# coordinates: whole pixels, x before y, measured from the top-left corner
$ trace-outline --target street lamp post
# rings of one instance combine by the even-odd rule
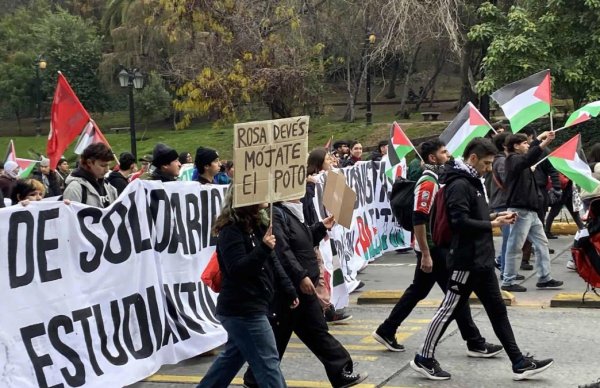
[[[41,112],[41,83],[40,70],[45,70],[47,66],[47,63],[45,59],[42,55],[38,55],[35,62],[36,76],[36,108],[37,112],[36,123],[36,136],[41,136],[41,123],[42,119]]]
[[[369,63],[368,58],[366,61],[366,125],[372,125],[372,115],[371,94],[371,75]],[[374,34],[368,34],[365,44],[371,47],[375,43],[376,37]]]
[[[131,152],[137,161],[136,138],[135,123],[134,104],[133,89],[139,89],[143,88],[144,80],[143,74],[137,69],[131,69],[131,70],[123,68],[118,75],[120,86],[124,88],[128,88],[129,98],[130,133],[131,143]]]

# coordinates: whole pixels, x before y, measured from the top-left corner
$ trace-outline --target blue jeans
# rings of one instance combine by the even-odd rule
[[[523,245],[527,239],[531,242],[535,249],[536,254],[535,267],[538,277],[538,282],[546,282],[552,279],[550,273],[551,265],[547,238],[545,234],[544,227],[536,211],[514,208],[508,208],[508,211],[517,213],[517,218],[515,224],[511,225],[507,246],[505,265],[503,273],[503,286],[508,286],[514,283],[517,273],[517,261],[520,260]]]
[[[506,254],[508,239],[510,232],[510,225],[504,225],[501,227],[502,239],[501,252],[498,257],[497,261],[500,265],[500,272],[503,273],[504,271]],[[492,210],[497,213],[503,212],[507,210],[506,208],[497,208]]]
[[[265,314],[248,316],[217,316],[228,334],[228,340],[223,351],[219,355],[210,368],[206,375],[196,388],[214,388],[227,387],[242,367],[245,361],[249,363],[261,387],[276,388],[285,388],[286,384],[280,368],[280,362],[273,331]]]

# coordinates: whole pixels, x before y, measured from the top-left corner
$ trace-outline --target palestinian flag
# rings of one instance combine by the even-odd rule
[[[550,70],[544,70],[526,78],[509,84],[494,92],[491,96],[501,107],[505,115],[510,121],[512,132],[516,133],[528,124],[540,117],[550,113],[551,99],[550,74]]]
[[[583,151],[581,147],[581,136],[579,133],[550,154],[548,158],[552,165],[576,184],[588,192],[592,192],[600,185],[600,181],[593,178],[591,170],[587,162]]]
[[[19,178],[24,179],[28,178],[31,174],[37,165],[39,161],[27,159],[20,158],[16,158],[16,160],[15,160],[19,166],[20,170],[18,176]]]
[[[12,139],[11,139],[7,147],[7,148],[3,162],[5,163],[10,160],[11,161],[16,161],[16,153],[14,143]]]
[[[414,148],[411,142],[397,122],[394,122],[390,130],[390,139],[388,143],[388,153],[391,164],[393,166],[397,164],[410,152],[414,149]]]
[[[389,155],[389,153],[382,158],[381,163],[385,163],[385,174],[389,180],[393,182],[397,178],[401,176],[406,178],[406,158],[404,157],[397,163],[392,165],[388,155]]]
[[[467,145],[472,139],[485,136],[492,128],[476,107],[470,101],[459,113],[456,117],[440,135],[439,139],[445,143],[449,153],[455,157],[461,157]]]
[[[79,138],[74,150],[74,153],[81,155],[86,148],[91,144],[100,142],[106,144],[109,148],[110,146],[108,142],[94,121],[90,120],[84,128]]]
[[[590,119],[590,118],[598,116],[600,113],[600,101],[595,101],[588,104],[577,110],[571,114],[564,125],[565,128],[584,122]]]

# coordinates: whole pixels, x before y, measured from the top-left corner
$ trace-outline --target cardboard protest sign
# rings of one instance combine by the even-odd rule
[[[235,173],[233,183],[235,189],[234,206],[239,207],[268,202],[273,202],[300,198],[304,196],[306,179],[306,160],[308,152],[308,136],[309,116],[303,116],[290,118],[234,124],[234,157]]]
[[[345,176],[332,171],[328,171],[323,196],[323,203],[327,209],[334,214],[336,222],[349,230],[352,222],[354,206],[358,195],[347,185]]]

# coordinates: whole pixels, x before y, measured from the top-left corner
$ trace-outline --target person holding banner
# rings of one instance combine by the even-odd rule
[[[60,196],[62,193],[60,186],[58,175],[55,171],[51,171],[49,164],[50,160],[42,155],[37,167],[37,171],[34,172],[31,177],[43,183],[45,190],[45,197],[53,197]]]
[[[9,160],[4,165],[4,170],[0,176],[0,190],[5,198],[10,198],[14,187],[16,183],[20,169],[19,165],[15,161]]]
[[[153,149],[152,163],[155,168],[153,172],[149,175],[151,180],[159,180],[162,182],[170,182],[177,181],[180,171],[181,165],[178,159],[179,157],[178,153],[172,148],[165,144],[159,143]]]
[[[215,178],[221,170],[221,164],[219,156],[216,150],[210,148],[198,147],[194,163],[198,174],[197,180],[202,184],[211,184],[215,183]]]
[[[286,274],[274,252],[277,241],[263,205],[255,205],[233,208],[233,187],[226,194],[222,211],[215,223],[213,233],[217,235],[217,257],[222,277],[222,287],[218,297],[216,313],[219,320],[228,334],[228,340],[223,351],[219,355],[197,387],[206,388],[227,387],[245,362],[249,363],[262,387],[276,388],[287,387],[280,368],[280,361],[273,331],[269,322],[268,315],[276,294],[286,308],[296,308],[299,302],[296,291]]]
[[[45,188],[43,184],[38,180],[34,179],[26,179],[24,180],[18,180],[14,189],[12,193],[12,204],[15,205],[19,203],[23,203],[25,205],[31,202],[40,201],[44,198],[45,194]]]
[[[273,206],[272,220],[274,233],[277,239],[275,250],[285,270],[298,292],[300,303],[298,308],[291,311],[283,304],[278,305],[277,322],[272,325],[275,335],[280,359],[282,359],[293,331],[300,339],[323,364],[330,382],[334,388],[353,386],[365,380],[368,375],[355,373],[352,358],[342,344],[329,333],[320,303],[316,295],[316,286],[320,275],[318,260],[314,249],[334,225],[334,217],[330,216],[310,226],[305,224],[302,202],[299,199],[278,203]],[[248,387],[256,387],[260,379],[255,379],[252,370],[248,369],[244,376],[244,384]]]
[[[106,208],[117,199],[118,195],[116,189],[105,181],[104,177],[109,170],[108,166],[110,162],[114,160],[114,155],[111,149],[105,143],[93,143],[86,147],[82,153],[79,165],[66,180],[66,187],[63,194],[63,198],[71,201],[83,203],[88,205],[102,208]]]

